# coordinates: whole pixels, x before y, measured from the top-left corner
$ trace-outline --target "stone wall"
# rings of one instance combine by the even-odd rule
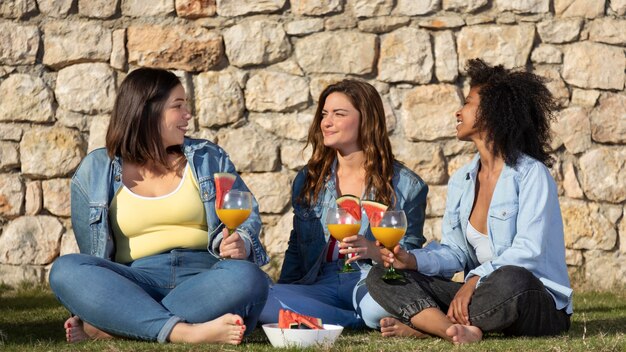
[[[304,143],[318,95],[327,83],[346,77],[359,77],[372,83],[383,96],[395,155],[430,184],[425,232],[428,239],[439,238],[447,181],[452,172],[472,158],[472,146],[455,140],[455,113],[468,86],[462,70],[467,58],[480,57],[507,67],[524,67],[550,79],[549,87],[561,104],[553,146],[558,161],[552,171],[558,183],[566,232],[567,258],[574,282],[600,288],[626,284],[626,112],[625,75],[626,1],[622,0],[101,0],[3,0],[0,9],[0,281],[45,280],[50,263],[60,254],[77,251],[69,219],[69,178],[87,152],[102,145],[117,86],[132,67],[147,66],[172,69],[182,78],[196,115],[193,135],[216,141],[227,150],[259,200],[264,222],[263,240],[274,260],[266,269],[275,276],[287,244],[292,218],[289,202],[290,183],[307,158]]]

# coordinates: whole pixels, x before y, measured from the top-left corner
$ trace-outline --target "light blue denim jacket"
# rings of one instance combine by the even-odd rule
[[[297,201],[304,184],[306,173],[306,168],[302,169],[297,175],[292,188],[293,226],[278,283],[312,284],[318,275],[323,262],[329,236],[325,222],[328,205],[336,206],[337,192],[335,182],[336,160],[334,165],[316,204],[312,207],[304,205]],[[420,177],[410,170],[399,163],[395,162],[392,183],[397,198],[395,209],[404,209],[408,222],[408,228],[400,244],[407,249],[419,248],[426,242],[423,233],[423,228],[428,187]],[[374,241],[367,218],[363,212],[360,234]],[[364,261],[359,265],[366,265]]]
[[[103,147],[90,152],[82,161],[71,181],[71,218],[74,233],[81,253],[88,254],[112,260],[115,248],[109,218],[109,206],[113,197],[122,185],[122,160],[118,156],[111,160]],[[236,172],[234,166],[226,152],[220,147],[208,141],[185,138],[183,146],[183,152],[199,185],[201,199],[204,205],[208,229],[208,251],[218,258],[219,246],[223,225],[217,217],[215,210],[215,192],[214,173],[226,172],[238,175],[233,188],[248,191],[248,188]],[[261,224],[257,201],[253,198],[253,210],[248,219],[236,230],[244,239],[249,255],[248,259],[261,267],[269,261],[267,254],[259,239]]]
[[[565,259],[564,232],[556,185],[547,168],[540,162],[526,155],[521,155],[515,167],[504,166],[495,188],[488,213],[488,235],[494,256],[492,260],[479,265],[472,246],[467,243],[466,230],[474,200],[475,186],[479,163],[479,154],[471,162],[458,170],[449,180],[446,207],[442,228],[442,244],[433,241],[424,248],[411,251],[416,258],[418,270],[425,275],[449,277],[464,269],[467,279],[473,276],[480,276],[479,282],[500,267],[508,265],[523,267],[534,274],[554,297],[557,309],[567,308],[567,313],[572,314],[572,296]]]

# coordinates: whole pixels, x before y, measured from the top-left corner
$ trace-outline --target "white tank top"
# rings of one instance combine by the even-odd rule
[[[489,261],[493,258],[493,254],[491,248],[489,239],[487,235],[483,234],[474,228],[468,220],[468,222],[466,234],[468,242],[471,244],[475,251],[475,253],[480,264]]]

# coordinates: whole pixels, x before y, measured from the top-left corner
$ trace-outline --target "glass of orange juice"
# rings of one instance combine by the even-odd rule
[[[398,244],[406,232],[407,224],[406,216],[403,210],[388,210],[380,213],[370,226],[373,236],[390,251]],[[382,280],[390,280],[405,281],[404,276],[400,273],[395,271],[392,264],[383,276]]]
[[[341,241],[347,237],[353,236],[358,234],[361,226],[360,220],[354,217],[346,210],[342,208],[329,208],[327,212],[326,223],[329,232],[336,240]],[[339,272],[343,273],[356,271],[348,263],[344,263],[344,267]]]
[[[228,229],[230,234],[249,217],[252,209],[252,195],[250,192],[234,190],[231,190],[224,195],[220,208],[216,209],[217,216]]]

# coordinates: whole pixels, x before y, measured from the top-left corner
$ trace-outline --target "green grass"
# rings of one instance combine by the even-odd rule
[[[371,351],[518,351],[626,351],[626,291],[621,290],[613,292],[579,292],[574,296],[575,312],[570,331],[562,336],[549,338],[505,338],[493,334],[478,344],[456,347],[439,339],[414,340],[406,338],[384,339],[377,332],[367,331],[345,331],[329,351],[352,351],[356,352]],[[111,341],[93,341],[70,345],[64,341],[63,321],[68,317],[68,313],[56,300],[47,288],[25,284],[16,288],[0,285],[0,351],[179,351],[275,351],[259,328],[239,346],[205,345],[201,346],[183,345],[161,345],[154,343],[121,340]]]

